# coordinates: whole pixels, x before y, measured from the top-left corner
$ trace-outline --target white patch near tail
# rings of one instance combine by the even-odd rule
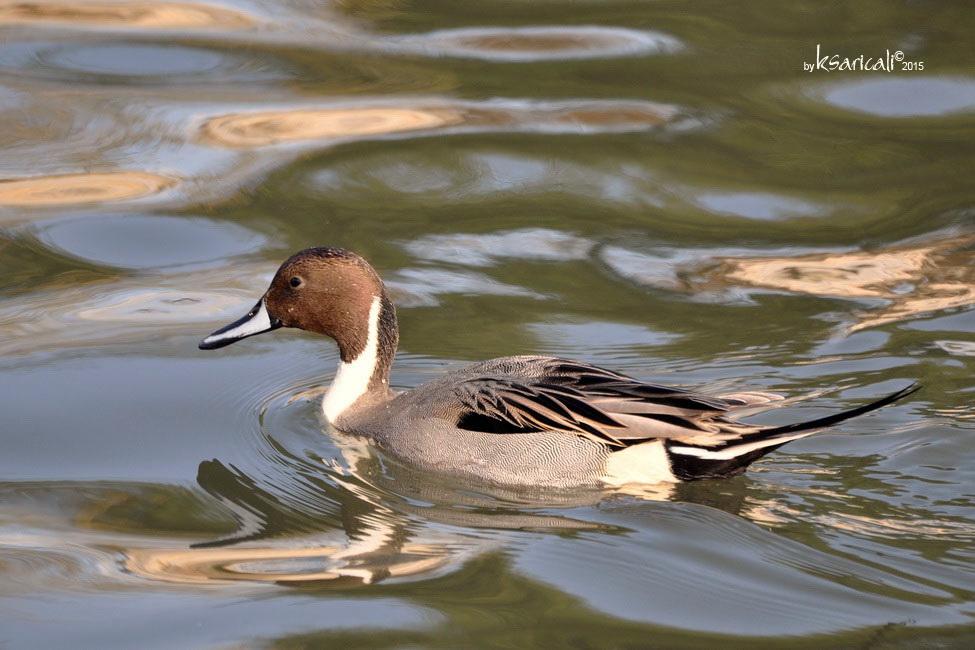
[[[673,473],[663,442],[659,440],[653,440],[628,447],[619,451],[612,452],[604,465],[603,474],[600,479],[608,485],[619,486],[631,483],[679,482],[679,480]]]
[[[381,297],[374,297],[369,314],[368,331],[365,349],[351,362],[340,362],[336,375],[323,400],[322,407],[324,415],[329,422],[334,423],[339,416],[366,392],[376,367],[378,356],[378,329],[381,304]]]
[[[758,449],[781,444],[812,435],[820,431],[814,430],[795,434],[791,436],[775,437],[731,446],[718,451],[695,447],[672,446],[668,449],[671,453],[697,457],[712,460],[729,460]]]

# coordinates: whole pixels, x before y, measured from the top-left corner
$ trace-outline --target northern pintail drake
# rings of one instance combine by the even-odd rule
[[[806,422],[773,427],[742,423],[729,417],[735,410],[767,403],[778,396],[753,392],[716,396],[648,383],[582,362],[547,356],[510,356],[472,364],[402,392],[391,390],[388,380],[398,341],[397,313],[378,274],[362,257],[341,248],[320,247],[303,250],[283,262],[263,297],[243,318],[207,336],[198,347],[216,349],[248,337],[282,327],[294,327],[327,335],[337,341],[340,357],[339,369],[322,403],[325,418],[337,431],[369,438],[393,455],[423,468],[510,485],[560,486],[670,482],[735,476],[752,462],[784,444],[891,403],[918,390],[916,384],[863,406]]]

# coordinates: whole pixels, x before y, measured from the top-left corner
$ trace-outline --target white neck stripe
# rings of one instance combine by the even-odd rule
[[[322,406],[325,417],[330,422],[335,423],[336,419],[348,408],[354,404],[368,389],[370,381],[375,371],[378,357],[378,334],[381,299],[378,295],[373,301],[369,312],[368,331],[365,347],[358,357],[349,362],[340,362],[336,375],[324,398]]]

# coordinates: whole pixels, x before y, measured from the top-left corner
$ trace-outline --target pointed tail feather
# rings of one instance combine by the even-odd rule
[[[778,438],[792,433],[816,430],[827,428],[851,418],[870,412],[897,401],[920,390],[921,386],[915,382],[899,391],[862,406],[828,416],[808,421],[766,429],[760,433],[767,438]]]
[[[919,390],[921,385],[914,383],[899,391],[862,406],[828,416],[808,421],[764,429],[746,435],[715,448],[688,445],[675,440],[666,441],[665,446],[675,475],[682,480],[690,480],[734,476],[744,471],[751,463],[788,442],[811,435],[823,429],[890,404]]]

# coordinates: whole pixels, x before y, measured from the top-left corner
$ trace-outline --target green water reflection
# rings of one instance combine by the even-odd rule
[[[12,647],[761,647],[964,648],[975,644],[972,620],[975,548],[973,425],[975,193],[971,181],[975,135],[975,9],[966,4],[860,0],[845,3],[525,2],[97,2],[0,2],[0,332],[0,408],[5,415],[0,476],[0,644]],[[655,381],[721,392],[768,389],[805,400],[755,417],[762,423],[784,423],[859,404],[916,380],[926,387],[909,401],[785,447],[732,481],[618,490],[512,491],[427,475],[367,448],[323,435],[317,404],[338,359],[331,342],[284,330],[205,356],[196,342],[252,305],[281,258],[310,245],[342,245],[367,257],[386,279],[399,307],[402,347],[391,381],[410,387],[462,362],[519,353],[564,354]],[[888,72],[803,71],[820,51],[851,58],[899,51],[924,69]]]

